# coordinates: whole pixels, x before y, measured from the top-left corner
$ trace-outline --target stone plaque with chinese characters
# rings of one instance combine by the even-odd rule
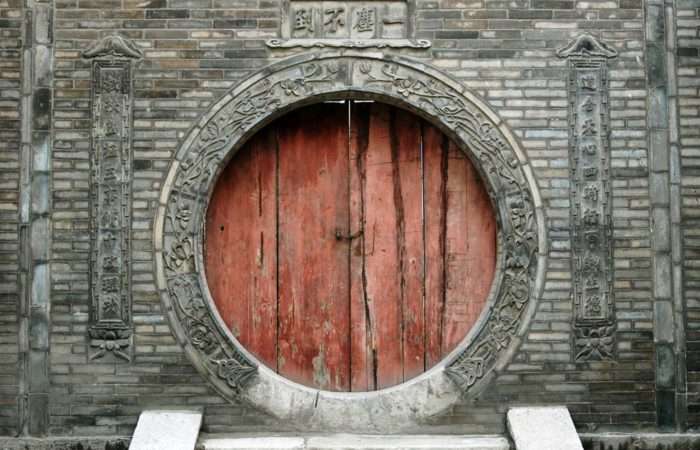
[[[426,41],[410,40],[410,24],[407,4],[403,1],[376,1],[372,2],[338,1],[322,2],[300,1],[291,1],[284,16],[286,20],[282,27],[282,39],[273,39],[267,42],[270,47],[402,47],[425,48],[431,45]]]
[[[609,176],[607,81],[607,69],[602,60],[571,60],[570,95],[572,118],[572,184],[571,189],[572,213],[572,259],[574,275],[573,290],[575,309],[575,325],[579,328],[584,328],[603,339],[608,332],[595,330],[605,330],[612,325],[613,310],[612,293],[612,268],[610,264],[612,254],[611,217],[611,199]],[[588,359],[585,346],[577,350],[577,359]],[[595,354],[595,358],[612,356],[605,354]]]
[[[129,61],[94,61],[94,74],[92,115],[93,119],[92,179],[92,228],[93,249],[92,256],[92,293],[95,325],[90,330],[92,345],[96,350],[91,358],[100,358],[110,353],[121,359],[129,360],[128,352],[130,332],[129,270],[128,263],[129,256],[130,162],[131,158],[129,146],[130,134],[131,85]]]

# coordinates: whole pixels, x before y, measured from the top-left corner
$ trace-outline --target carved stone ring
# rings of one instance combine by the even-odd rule
[[[505,123],[484,102],[458,82],[426,64],[387,53],[353,50],[331,51],[296,56],[271,65],[238,84],[209,109],[187,135],[173,161],[161,192],[154,232],[154,254],[159,292],[165,312],[181,347],[197,369],[222,396],[234,403],[246,402],[291,425],[307,431],[392,432],[418,429],[427,419],[451,407],[464,396],[473,396],[498,374],[515,355],[543,287],[547,250],[547,241],[542,204],[529,160]],[[209,198],[218,177],[230,159],[254,133],[287,111],[316,102],[351,98],[372,99],[412,111],[438,127],[463,150],[483,176],[498,220],[497,267],[487,304],[476,324],[455,350],[429,371],[398,386],[371,392],[328,392],[293,383],[264,366],[237,341],[220,317],[209,292],[203,266],[203,226]],[[340,232],[339,239],[353,239]]]

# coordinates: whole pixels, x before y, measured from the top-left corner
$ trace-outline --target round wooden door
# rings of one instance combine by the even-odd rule
[[[219,312],[238,340],[264,364],[291,380],[317,388],[336,391],[371,391],[396,385],[431,368],[463,339],[483,309],[494,275],[496,255],[496,227],[494,214],[483,184],[469,160],[438,130],[413,114],[380,103],[319,103],[290,113],[257,133],[234,157],[218,180],[207,213],[205,255],[207,281]]]

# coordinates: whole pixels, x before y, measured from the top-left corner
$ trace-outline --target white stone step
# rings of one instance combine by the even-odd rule
[[[552,407],[519,407],[511,408],[507,414],[508,428],[515,444],[516,450],[584,450],[569,412],[565,406],[554,406]]]
[[[128,450],[194,450],[202,419],[202,412],[197,410],[148,410],[141,413]]]
[[[506,438],[495,436],[426,435],[376,435],[334,434],[332,435],[282,435],[276,436],[264,435],[242,435],[208,436],[201,437],[197,448],[204,450],[296,450],[300,449],[307,450],[436,450],[509,450],[509,444]]]

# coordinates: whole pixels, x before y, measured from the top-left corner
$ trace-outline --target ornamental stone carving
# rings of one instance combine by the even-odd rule
[[[610,172],[607,59],[617,55],[616,50],[585,33],[558,51],[558,56],[569,58],[569,93],[571,190],[571,261],[573,273],[574,329],[574,358],[577,361],[614,359],[615,335],[612,252],[612,201]]]
[[[306,430],[384,432],[404,430],[450,407],[462,397],[476,391],[509,360],[532,313],[543,284],[546,261],[546,240],[541,202],[528,161],[507,127],[486,105],[457,82],[430,67],[402,58],[374,53],[369,55],[347,52],[298,56],[276,63],[239,84],[212,107],[192,129],[176,155],[163,188],[154,231],[158,287],[173,330],[198,370],[227,398],[248,402],[292,425]],[[367,393],[343,393],[320,391],[288,381],[264,366],[242,347],[221,320],[207,287],[203,266],[203,223],[211,189],[230,157],[258,130],[290,109],[317,101],[350,98],[370,98],[408,109],[432,122],[455,141],[482,172],[499,220],[499,255],[496,276],[486,309],[473,329],[457,349],[425,374],[393,388]]]
[[[90,196],[91,200],[91,219],[90,223],[91,245],[90,283],[92,304],[91,325],[88,331],[90,339],[90,360],[108,357],[117,361],[131,361],[131,346],[130,234],[131,208],[131,130],[132,90],[131,59],[140,58],[142,54],[134,44],[119,36],[107,36],[81,54],[85,59],[91,59],[93,76],[91,93],[92,135]]]

